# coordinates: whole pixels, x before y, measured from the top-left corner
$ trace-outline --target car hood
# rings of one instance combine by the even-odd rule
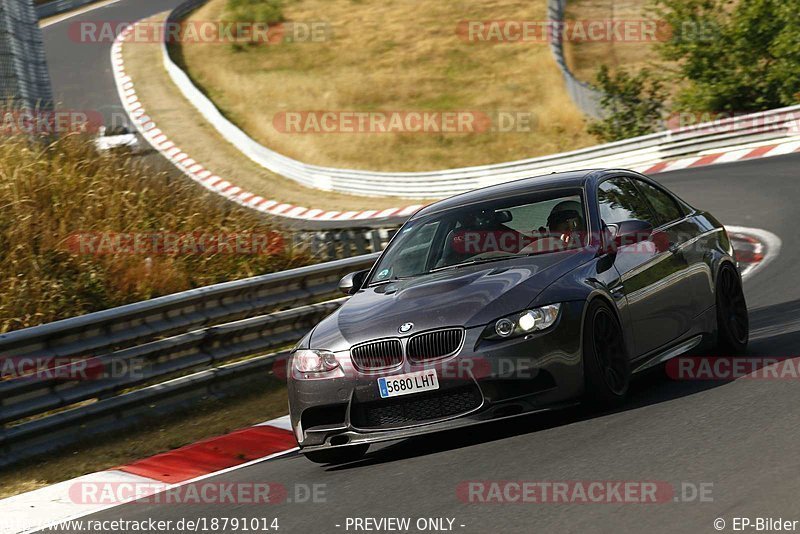
[[[341,308],[321,322],[312,333],[310,347],[335,351],[344,350],[355,344],[374,339],[409,335],[434,328],[450,326],[474,327],[484,325],[505,315],[527,308],[547,286],[591,257],[581,252],[569,251],[544,255],[518,258],[442,271],[364,289],[348,300]],[[397,329],[406,322],[413,322],[413,330],[401,335]]]

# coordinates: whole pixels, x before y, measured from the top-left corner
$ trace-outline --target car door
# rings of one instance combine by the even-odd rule
[[[634,179],[624,177],[617,177],[601,182],[598,187],[598,200],[600,217],[613,233],[616,225],[626,220],[638,219],[651,223],[655,229],[651,238],[643,242],[618,247],[613,263],[620,276],[620,286],[614,289],[624,294],[631,323],[637,356],[642,356],[666,345],[678,338],[689,329],[691,316],[687,317],[688,306],[683,294],[689,290],[689,285],[684,279],[688,264],[677,242],[678,237],[670,230],[675,221],[664,221],[671,216],[657,214]]]
[[[714,305],[713,279],[706,255],[707,249],[698,240],[707,230],[690,213],[690,209],[678,201],[670,193],[654,184],[642,180],[632,179],[638,188],[644,195],[659,221],[658,229],[663,236],[661,242],[671,246],[673,254],[680,256],[686,265],[680,284],[682,290],[681,301],[687,320],[691,321],[701,313]]]

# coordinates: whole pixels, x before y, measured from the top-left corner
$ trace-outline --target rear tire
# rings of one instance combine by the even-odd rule
[[[304,452],[306,458],[315,463],[322,464],[341,464],[359,460],[364,456],[370,445],[351,445],[316,451]]]
[[[583,334],[583,362],[585,386],[584,402],[591,407],[606,407],[620,403],[626,398],[630,383],[631,373],[630,363],[626,349],[622,329],[616,316],[608,304],[600,300],[596,300],[590,303],[586,316]]]
[[[731,265],[727,263],[721,267],[717,277],[716,290],[717,334],[717,351],[735,355],[745,351],[749,341],[749,318],[741,281],[741,277],[738,271]]]

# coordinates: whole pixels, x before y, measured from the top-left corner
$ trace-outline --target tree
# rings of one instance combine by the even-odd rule
[[[606,141],[611,141],[648,134],[657,130],[661,122],[664,101],[667,96],[660,81],[653,78],[648,70],[644,69],[634,76],[622,70],[612,76],[607,65],[601,65],[595,78],[597,87],[603,94],[600,102],[606,117],[589,125],[588,132]]]
[[[676,108],[697,111],[725,111],[732,112],[759,111],[788,105],[797,102],[800,91],[800,21],[798,14],[800,3],[796,0],[740,0],[734,6],[730,0],[656,0],[656,12],[672,29],[671,35],[659,48],[663,58],[677,63],[677,70],[674,75],[675,81],[686,81],[676,98]]]

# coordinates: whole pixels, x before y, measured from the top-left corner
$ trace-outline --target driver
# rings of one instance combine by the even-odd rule
[[[524,248],[521,253],[536,253],[560,251],[582,243],[585,230],[585,223],[582,215],[583,210],[580,202],[570,200],[560,202],[552,208],[551,212],[547,219],[547,227],[541,227],[533,234],[539,236],[534,242]]]
[[[568,242],[570,237],[574,234],[584,231],[585,227],[582,215],[582,207],[580,202],[569,200],[561,202],[554,206],[547,220],[548,231],[551,235],[560,237],[563,241]]]

